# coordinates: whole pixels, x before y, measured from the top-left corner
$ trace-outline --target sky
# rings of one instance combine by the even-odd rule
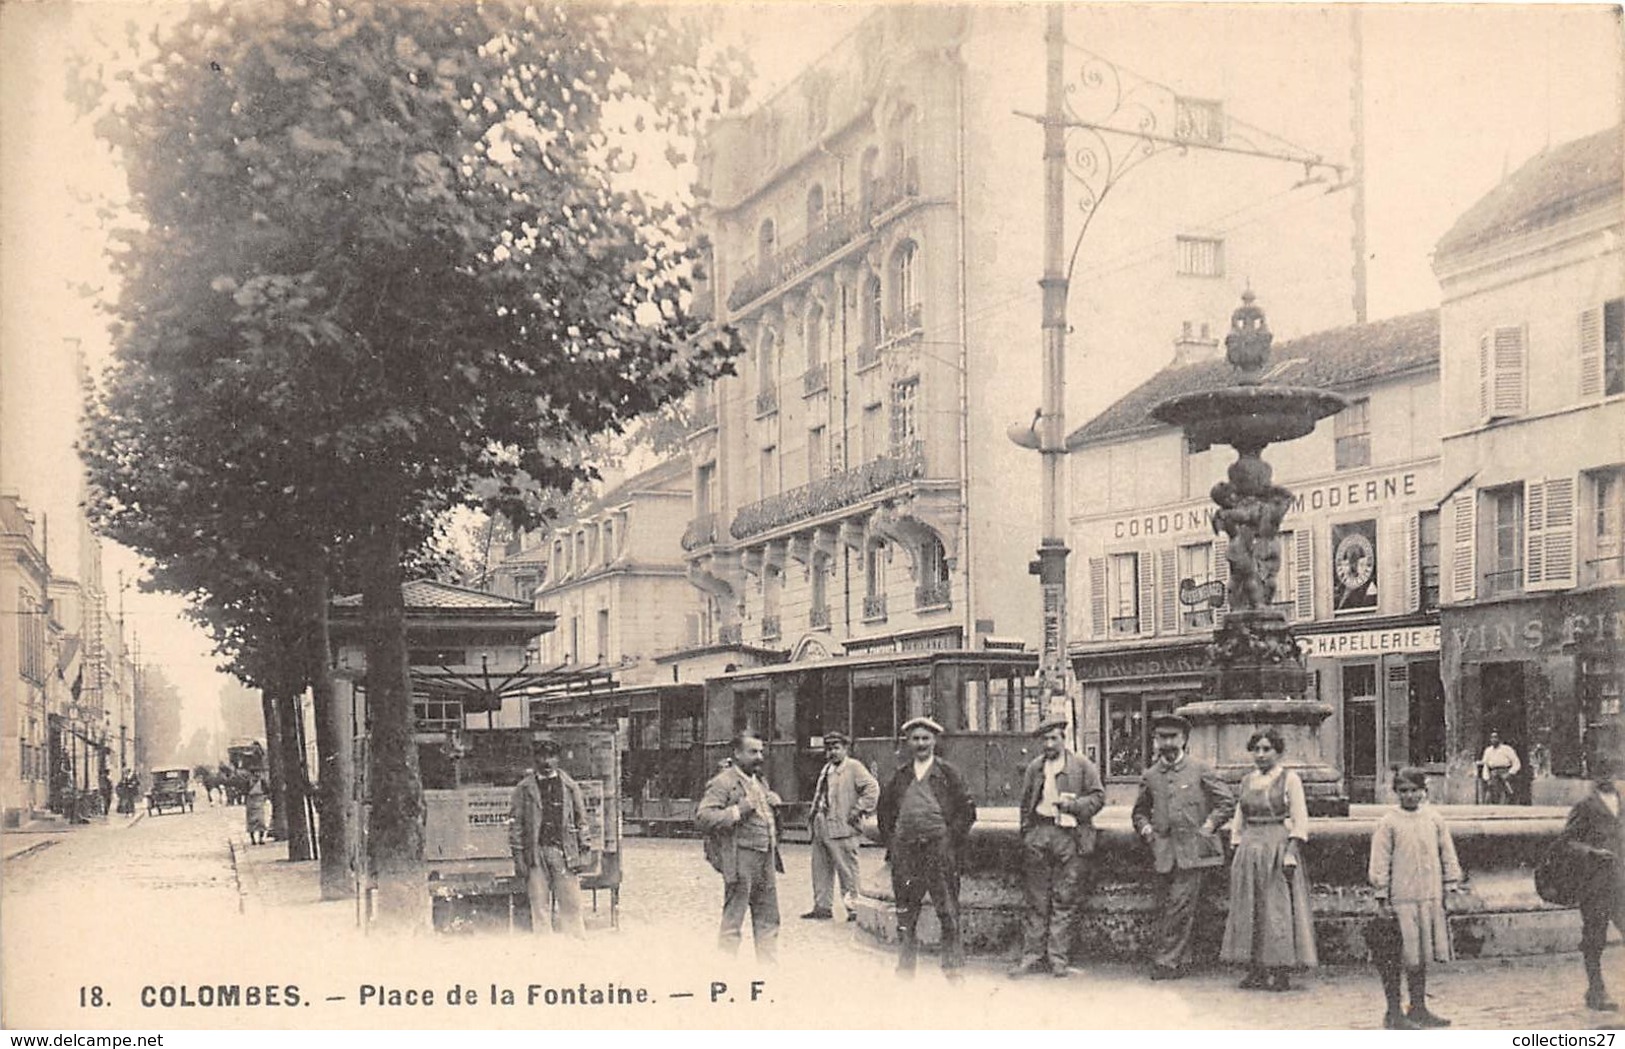
[[[1543,149],[1620,122],[1620,42],[1617,25],[1604,7],[1499,4],[1469,8],[1408,4],[1367,8],[1366,21],[1370,315],[1374,319],[1438,304],[1428,253],[1449,224],[1503,176]],[[93,371],[106,360],[110,345],[96,299],[114,294],[101,257],[104,243],[83,201],[118,192],[120,173],[108,154],[75,119],[61,93],[63,66],[75,37],[89,21],[130,18],[149,23],[160,9],[121,0],[0,4],[0,295],[0,486],[14,488],[52,523],[52,561],[59,572],[75,574],[77,553],[69,523],[79,496],[75,453],[78,397],[74,346]],[[129,552],[109,545],[103,577],[115,610],[120,571],[127,630],[138,639],[144,660],[159,666],[184,694],[182,738],[215,722],[220,685],[207,639],[183,620],[178,599],[139,592],[140,564]],[[775,4],[730,5],[719,35],[752,53],[759,75],[754,96],[764,98],[847,33],[870,8],[862,4]],[[1270,9],[1253,6],[1236,12],[1270,33]],[[1292,37],[1279,33],[1282,61],[1291,61]],[[1176,72],[1142,70],[1177,83]]]

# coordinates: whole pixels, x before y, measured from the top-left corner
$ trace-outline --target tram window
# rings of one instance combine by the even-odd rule
[[[1015,705],[1012,700],[1010,679],[993,675],[987,683],[987,708],[986,731],[993,732],[1007,732],[1016,730],[1019,723],[1015,723]]]
[[[628,736],[632,742],[632,749],[645,750],[659,750],[660,727],[657,712],[637,712],[631,716],[631,730]]]
[[[979,678],[971,678],[963,682],[963,723],[969,731],[988,731],[988,713],[987,682]]]
[[[857,738],[890,738],[894,736],[897,722],[894,717],[892,681],[888,678],[876,680],[855,679],[853,685],[853,735]]]
[[[772,732],[771,741],[793,741],[796,737],[796,727],[795,722],[798,706],[795,688],[793,682],[781,681],[775,690],[772,708]]]
[[[686,749],[694,745],[697,734],[696,729],[698,718],[691,716],[678,716],[671,719],[664,743],[666,749]]]
[[[766,691],[751,691],[735,693],[734,731],[738,732],[748,729],[760,734],[765,738],[768,727],[767,720],[768,697]]]
[[[903,717],[904,721],[923,716],[936,717],[931,700],[931,689],[928,681],[918,680],[902,681]]]

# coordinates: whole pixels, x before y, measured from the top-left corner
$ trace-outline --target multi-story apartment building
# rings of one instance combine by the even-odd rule
[[[1445,724],[1439,665],[1439,570],[1438,313],[1427,311],[1276,343],[1269,383],[1332,388],[1350,399],[1350,406],[1304,438],[1265,449],[1276,480],[1296,496],[1283,523],[1275,597],[1292,622],[1311,673],[1310,696],[1330,704],[1334,713],[1321,728],[1322,756],[1342,768],[1351,799],[1368,802],[1384,795],[1390,765],[1422,763],[1443,773]],[[1228,578],[1223,539],[1215,536],[1210,490],[1236,456],[1228,447],[1195,451],[1180,431],[1150,418],[1151,408],[1170,396],[1231,384],[1234,375],[1217,343],[1182,344],[1175,362],[1074,433],[1069,441],[1073,499],[1069,541],[1081,565],[1075,576],[1072,658],[1084,697],[1083,740],[1099,754],[1110,792],[1124,801],[1149,759],[1149,718],[1202,696],[1206,646],[1225,605],[1214,606],[1203,584]]]
[[[14,493],[0,494],[0,624],[0,734],[5,744],[0,750],[0,778],[5,824],[12,827],[49,807],[51,770],[48,729],[51,721],[50,686],[56,675],[62,632],[51,611],[49,569],[35,535],[34,520]]]
[[[702,599],[699,644],[752,644],[804,660],[922,648],[978,649],[990,638],[1039,639],[1039,591],[1027,569],[1038,540],[1038,458],[1007,439],[1009,424],[1027,425],[1039,400],[1039,294],[1043,217],[1040,127],[1016,112],[1043,109],[1043,12],[1033,8],[917,8],[898,4],[875,14],[752,113],[719,122],[702,154],[711,256],[702,307],[739,332],[747,350],[737,370],[696,398],[692,519],[682,544]],[[1201,341],[1206,320],[1224,316],[1240,289],[1236,273],[1293,284],[1288,329],[1349,316],[1349,196],[1294,186],[1302,173],[1198,154],[1152,161],[1114,192],[1088,232],[1073,295],[1075,404],[1102,403],[1104,385],[1122,389],[1159,365],[1158,354],[1118,355],[1116,346],[1164,346],[1180,332]],[[1192,94],[1147,89],[1119,66],[1122,106],[1153,97],[1169,117],[1200,110],[1216,143],[1230,126],[1216,97],[1253,89],[1260,119],[1317,113],[1327,151],[1347,142],[1347,85],[1304,76],[1287,107],[1279,104],[1279,68],[1261,91],[1206,74],[1189,24],[1139,57]],[[1067,30],[1097,51],[1147,38],[1144,26],[1077,12]],[[1268,69],[1257,42],[1214,18],[1204,22],[1203,48],[1218,39]],[[1074,50],[1074,79],[1093,86],[1102,59]],[[1331,41],[1327,66],[1345,62],[1345,40]],[[1112,367],[1087,367],[1110,347]]]
[[[1437,245],[1434,266],[1441,288],[1443,474],[1449,489],[1444,504],[1444,669],[1453,796],[1470,797],[1477,759],[1492,729],[1517,748],[1533,776],[1521,789],[1536,802],[1565,802],[1577,796],[1600,755],[1621,753],[1620,712],[1625,634],[1625,555],[1620,540],[1625,513],[1625,296],[1621,130],[1619,126],[1536,156],[1463,214]]]

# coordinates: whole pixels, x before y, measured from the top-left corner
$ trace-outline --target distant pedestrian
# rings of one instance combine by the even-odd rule
[[[114,785],[108,770],[104,767],[98,771],[98,792],[101,802],[101,812],[104,816],[112,812],[112,800]]]
[[[556,902],[558,914],[558,930],[576,939],[585,939],[579,874],[591,848],[586,836],[588,815],[582,791],[577,782],[559,767],[562,747],[554,739],[537,740],[532,751],[539,767],[528,771],[511,793],[508,836],[516,873],[526,884],[533,933],[549,936],[554,930],[553,913]]]
[[[1608,994],[1602,975],[1601,961],[1610,922],[1625,932],[1625,819],[1617,786],[1612,777],[1615,770],[1611,764],[1593,772],[1596,777],[1591,791],[1571,809],[1562,836],[1562,843],[1573,853],[1570,867],[1582,920],[1581,949],[1588,985],[1584,1003],[1592,1010],[1614,1012],[1620,1007]]]
[[[810,825],[812,853],[813,908],[801,918],[813,920],[833,919],[833,888],[838,877],[847,920],[855,921],[853,902],[857,893],[862,820],[875,811],[880,791],[878,782],[862,762],[849,756],[850,738],[841,732],[832,731],[823,736],[826,759],[814,787]]]
[[[1157,758],[1145,771],[1132,813],[1133,827],[1151,850],[1157,879],[1156,928],[1153,934],[1151,980],[1169,980],[1183,976],[1189,964],[1197,919],[1203,898],[1211,891],[1212,873],[1225,864],[1224,846],[1216,831],[1230,821],[1236,804],[1230,788],[1211,768],[1188,757],[1186,749],[1191,723],[1179,714],[1167,713],[1155,717],[1152,727]]]
[[[1309,825],[1306,801],[1300,776],[1280,763],[1286,747],[1278,731],[1266,729],[1253,733],[1247,745],[1257,767],[1238,783],[1234,858],[1231,865],[1228,917],[1221,953],[1222,961],[1248,965],[1248,973],[1239,985],[1244,989],[1290,990],[1289,969],[1315,967],[1317,960],[1307,875],[1302,856]]]
[[[267,830],[267,793],[265,783],[261,777],[255,775],[244,797],[246,828],[252,843],[258,845],[264,843]]]
[[[1412,1029],[1450,1026],[1450,1021],[1432,1012],[1427,1005],[1427,969],[1430,961],[1448,962],[1453,958],[1445,900],[1446,892],[1456,892],[1463,875],[1444,816],[1425,803],[1427,788],[1424,770],[1405,768],[1396,771],[1393,783],[1400,805],[1383,816],[1372,837],[1368,874],[1383,918],[1397,923],[1399,951],[1392,953],[1373,951],[1388,1003],[1383,1025],[1389,1029]],[[1408,1012],[1400,1007],[1401,966],[1404,971],[1410,1002]]]
[[[918,949],[916,926],[926,896],[932,899],[941,925],[943,970],[950,981],[960,981],[965,959],[959,919],[960,869],[970,830],[976,819],[976,807],[959,770],[934,753],[944,727],[929,717],[915,717],[901,726],[912,758],[899,767],[882,791],[876,815],[891,867],[900,947],[896,972],[906,978],[915,975]]]
[[[1044,722],[1034,733],[1042,742],[1042,753],[1026,765],[1020,799],[1023,894],[1023,947],[1021,957],[1008,974],[1013,978],[1044,971],[1059,979],[1067,976],[1077,913],[1086,886],[1089,858],[1095,849],[1096,833],[1091,821],[1105,804],[1105,791],[1096,765],[1066,748],[1067,721],[1063,718]]]
[[[1492,729],[1488,738],[1488,744],[1482,754],[1479,764],[1479,774],[1484,786],[1484,802],[1490,804],[1513,804],[1515,799],[1512,782],[1521,770],[1522,766],[1516,750],[1511,746],[1502,742],[1498,732]]]
[[[774,963],[780,924],[776,878],[783,871],[775,806],[781,801],[759,775],[765,759],[763,739],[753,731],[744,730],[734,735],[732,764],[718,772],[707,785],[695,815],[695,827],[706,836],[705,856],[724,881],[724,898],[718,943],[723,952],[736,955],[742,940],[742,925],[748,910],[751,920],[754,947],[757,961]]]

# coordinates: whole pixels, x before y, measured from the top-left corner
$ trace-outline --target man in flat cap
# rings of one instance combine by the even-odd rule
[[[834,730],[823,737],[826,760],[814,788],[811,814],[812,876],[814,898],[813,909],[801,917],[805,919],[832,920],[833,882],[838,874],[847,921],[856,920],[852,905],[857,890],[859,869],[858,854],[861,837],[859,828],[864,817],[875,811],[880,791],[879,784],[862,762],[849,757],[850,739],[843,733]]]
[[[961,980],[964,956],[959,920],[960,861],[977,811],[960,771],[934,753],[944,727],[929,717],[915,717],[901,727],[910,756],[882,790],[877,811],[879,829],[891,867],[900,946],[897,973],[909,978],[914,974],[917,957],[916,923],[926,895],[933,900],[942,930],[942,967],[948,979]]]
[[[1066,748],[1067,721],[1063,718],[1045,721],[1033,734],[1042,740],[1042,753],[1025,768],[1020,805],[1024,907],[1022,956],[1008,974],[1013,978],[1046,971],[1057,977],[1067,977],[1076,913],[1084,888],[1088,858],[1096,846],[1092,819],[1105,804],[1105,791],[1096,765]]]
[[[1217,830],[1229,822],[1237,804],[1229,787],[1210,767],[1189,758],[1185,751],[1191,724],[1183,717],[1168,712],[1152,720],[1157,758],[1145,772],[1132,813],[1133,827],[1151,849],[1158,880],[1157,905],[1158,920],[1153,942],[1152,979],[1178,979],[1188,965],[1194,925],[1202,896],[1211,880],[1209,873],[1223,866],[1226,856]]]
[[[558,930],[577,939],[585,939],[578,871],[591,846],[587,838],[587,810],[579,784],[559,767],[561,747],[555,740],[541,738],[532,747],[538,767],[528,771],[510,795],[509,842],[517,875],[526,882],[533,932],[542,936],[554,932],[552,909],[557,902]]]
[[[695,814],[695,828],[705,835],[705,857],[724,879],[724,899],[718,942],[721,950],[736,955],[742,941],[742,925],[747,910],[750,915],[756,960],[769,963],[776,961],[776,947],[780,924],[776,876],[784,870],[778,847],[779,833],[775,809],[781,800],[759,775],[765,760],[765,743],[759,734],[747,728],[734,736],[732,761],[709,781]]]

